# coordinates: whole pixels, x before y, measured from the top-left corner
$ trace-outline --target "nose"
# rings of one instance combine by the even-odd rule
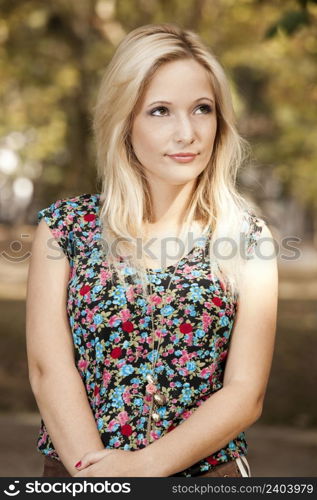
[[[195,131],[194,126],[190,118],[191,117],[185,116],[187,115],[183,115],[176,119],[175,132],[174,137],[177,142],[191,143],[194,141],[195,137]]]

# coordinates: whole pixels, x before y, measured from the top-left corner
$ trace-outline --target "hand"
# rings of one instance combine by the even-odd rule
[[[117,449],[105,449],[99,451],[87,453],[80,461],[81,465],[76,467],[79,472],[75,473],[73,477],[149,477],[154,476],[148,468],[144,459],[143,450],[129,451]]]

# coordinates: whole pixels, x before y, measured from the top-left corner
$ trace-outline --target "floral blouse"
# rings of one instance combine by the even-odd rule
[[[99,215],[100,194],[83,194],[76,197],[58,200],[38,212],[38,222],[43,217],[70,263],[70,273],[67,288],[67,313],[75,351],[75,363],[83,382],[95,421],[105,448],[119,448],[125,450],[136,450],[147,446],[146,434],[149,406],[145,399],[146,375],[151,372],[152,361],[151,314],[138,286],[132,280],[125,292],[121,285],[111,280],[111,272],[100,252],[101,229]],[[153,301],[155,305],[153,312],[155,325],[161,325],[162,340],[159,357],[155,371],[160,391],[168,398],[166,404],[157,409],[161,419],[157,422],[152,422],[151,442],[170,432],[188,418],[211,395],[221,389],[231,333],[237,308],[237,299],[225,294],[220,281],[211,274],[208,264],[208,239],[206,245],[197,244],[180,262],[170,287],[172,298],[165,306],[160,308],[164,291],[175,268],[173,264],[167,267],[147,270],[154,294]],[[242,432],[221,449],[176,475],[189,477],[202,474],[217,465],[247,454],[246,434]],[[246,218],[247,252],[252,253],[262,230],[261,220],[249,211]],[[38,451],[55,459],[60,460],[42,419],[37,446]],[[125,274],[131,274],[131,268],[126,267]]]

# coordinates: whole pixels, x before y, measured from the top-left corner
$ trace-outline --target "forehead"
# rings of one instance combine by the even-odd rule
[[[144,92],[143,101],[148,101],[157,99],[168,100],[181,98],[185,97],[189,100],[194,100],[203,96],[210,97],[214,97],[210,76],[208,72],[200,63],[193,59],[179,59],[181,60],[172,61],[162,64],[156,71],[152,77]]]

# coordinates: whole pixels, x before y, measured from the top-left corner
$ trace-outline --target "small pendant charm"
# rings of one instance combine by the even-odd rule
[[[146,385],[146,392],[149,394],[155,394],[157,391],[157,387],[152,383],[150,383]]]
[[[154,397],[155,402],[160,405],[165,405],[166,403],[166,397],[162,394],[158,392],[158,393],[155,394]]]
[[[152,415],[152,419],[156,422],[158,422],[160,419],[161,418],[159,414],[155,412],[153,412]]]
[[[147,381],[151,384],[154,384],[155,382],[155,381],[152,375],[151,374],[147,374],[146,377]]]

